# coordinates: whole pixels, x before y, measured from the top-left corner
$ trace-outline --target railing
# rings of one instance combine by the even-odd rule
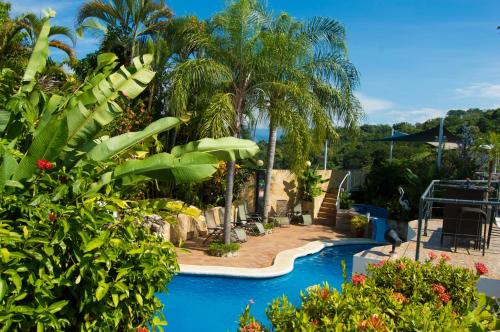
[[[442,197],[444,188],[459,188],[464,190],[481,188],[487,190],[487,181],[483,180],[433,180],[421,196],[419,206],[416,253],[415,258],[418,261],[420,257],[420,249],[422,242],[421,236],[427,236],[427,229],[428,221],[433,218],[433,210],[438,208],[434,204],[440,205],[439,210],[444,208],[441,206],[451,205],[458,206],[474,207],[478,210],[483,209],[488,213],[486,217],[484,228],[482,225],[482,234],[479,234],[479,249],[482,249],[483,256],[487,246],[489,247],[492,233],[493,222],[497,213],[500,208],[500,200],[498,193],[500,186],[500,180],[493,181],[491,185],[495,190],[490,193],[490,198],[481,200],[473,199]],[[462,235],[458,232],[460,227],[456,226],[455,237]],[[445,219],[444,214],[441,218]],[[442,228],[441,233],[444,233]]]
[[[350,181],[346,181],[349,179],[350,179],[351,173],[351,171],[348,171],[346,175],[345,175],[338,188],[337,196],[336,201],[336,205],[337,211],[340,207],[340,195],[344,190],[343,186],[345,182],[346,184],[347,182],[347,191],[350,191]]]

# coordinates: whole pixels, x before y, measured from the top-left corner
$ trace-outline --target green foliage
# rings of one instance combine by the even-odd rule
[[[234,243],[224,244],[223,242],[217,241],[213,241],[215,242],[210,243],[207,250],[208,255],[221,257],[222,256],[226,254],[236,252],[240,249],[240,245],[238,243]]]
[[[368,219],[366,216],[362,215],[353,215],[351,219],[351,225],[356,232],[358,233],[363,232],[368,224]]]
[[[166,324],[161,316],[156,317],[163,306],[154,293],[165,291],[167,284],[178,269],[173,245],[150,232],[138,222],[148,210],[143,206],[139,208],[121,200],[117,192],[90,195],[86,194],[98,176],[95,172],[89,172],[77,167],[68,172],[63,169],[56,171],[41,171],[33,178],[26,182],[24,189],[12,189],[0,196],[0,249],[2,260],[0,267],[0,325],[13,331],[44,330],[49,331],[62,330],[87,331],[102,330],[125,331],[149,324],[153,327]],[[113,218],[113,212],[117,212],[121,218]]]
[[[443,257],[438,263],[430,260],[422,263],[407,259],[393,260],[374,265],[369,268],[367,276],[354,274],[350,282],[344,282],[341,292],[326,285],[309,287],[305,293],[301,293],[302,303],[298,308],[292,305],[285,296],[275,300],[268,306],[266,313],[272,325],[272,331],[421,331],[486,331],[500,328],[497,317],[498,305],[495,300],[478,294],[475,288],[478,276],[470,270],[448,265]],[[240,318],[240,331],[254,321],[248,310]],[[254,331],[268,331],[262,327]]]
[[[329,181],[329,179],[323,179],[321,175],[317,175],[315,170],[308,168],[302,172],[299,177],[299,186],[301,194],[302,199],[306,201],[312,201],[315,197],[320,196],[323,192],[320,185]]]
[[[339,206],[340,204],[340,209],[350,209],[352,205],[354,202],[351,198],[350,200],[351,195],[350,193],[346,191],[342,191],[339,196],[340,201]]]

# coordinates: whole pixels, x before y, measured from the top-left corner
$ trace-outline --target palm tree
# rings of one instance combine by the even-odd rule
[[[265,70],[270,80],[263,84],[267,93],[264,104],[260,107],[264,117],[269,121],[269,139],[264,197],[263,219],[267,222],[270,205],[270,187],[276,144],[277,128],[283,128],[284,139],[291,148],[292,169],[298,170],[303,169],[311,147],[321,145],[325,138],[335,138],[334,120],[339,120],[349,127],[356,124],[361,114],[361,110],[357,101],[352,92],[358,78],[355,68],[348,60],[345,44],[345,31],[339,23],[330,19],[317,17],[305,22],[298,22],[284,13],[275,18],[272,25],[263,35],[263,53]]]
[[[259,51],[260,45],[259,36],[267,20],[265,11],[259,0],[241,0],[230,2],[225,10],[215,15],[207,21],[206,34],[200,35],[202,47],[193,57],[175,67],[171,74],[171,85],[169,91],[169,104],[170,114],[184,114],[194,105],[197,112],[193,116],[198,118],[197,134],[201,137],[218,137],[229,136],[239,137],[248,115],[256,104],[260,91],[258,85],[261,78],[257,72],[259,60]],[[231,211],[232,205],[235,168],[235,162],[231,161],[227,163],[227,174],[225,202],[226,211]],[[224,243],[230,243],[231,214],[226,212],[224,222]]]
[[[137,55],[137,44],[165,29],[169,23],[173,15],[171,9],[167,6],[163,0],[158,1],[154,0],[89,0],[81,6],[77,15],[77,20],[78,32],[81,33],[85,30],[93,30],[105,34],[105,42],[124,43],[127,51],[127,62],[131,63],[133,58]]]
[[[64,52],[68,55],[71,64],[75,64],[77,60],[76,59],[75,52],[73,48],[76,42],[75,34],[68,28],[60,25],[54,25],[50,27],[49,35],[49,46],[56,48]],[[32,13],[27,13],[20,16],[16,21],[19,26],[26,34],[26,38],[30,49],[33,49],[40,34],[44,23],[43,19]],[[52,37],[59,36],[65,37],[72,42],[72,46],[58,39]]]

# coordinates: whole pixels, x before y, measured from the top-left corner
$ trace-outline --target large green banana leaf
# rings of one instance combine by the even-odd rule
[[[65,117],[59,118],[53,117],[51,121],[47,125],[47,130],[43,130],[33,141],[24,157],[22,158],[16,171],[13,177],[13,180],[20,181],[19,180],[28,178],[36,171],[37,165],[37,161],[42,159],[50,161],[55,161],[66,144],[68,135],[68,129],[66,119]]]
[[[45,68],[47,59],[49,55],[49,43],[48,38],[50,30],[50,17],[56,15],[52,11],[48,17],[43,18],[43,23],[35,45],[27,66],[22,80],[24,84],[33,82],[37,73],[41,72]],[[22,90],[29,91],[33,88],[33,84],[30,84],[23,86]]]
[[[4,151],[2,155],[2,163],[0,166],[0,192],[4,190],[3,189],[6,183],[11,177],[14,173],[18,165],[16,160],[9,152],[5,151]]]
[[[152,123],[143,130],[138,132],[129,132],[106,140],[97,145],[87,153],[87,158],[96,161],[101,161],[106,160],[119,153],[154,135],[170,129],[181,123],[181,119],[173,117],[166,117],[158,120]]]
[[[225,137],[217,139],[207,138],[192,142],[182,146],[177,146],[172,149],[171,154],[177,157],[179,157],[187,153],[196,152],[205,152],[213,155],[224,161],[232,161],[249,158],[255,155],[259,150],[258,144],[250,140],[240,139],[233,137]]]
[[[10,120],[11,113],[7,111],[0,110],[0,134],[4,132]]]
[[[116,179],[132,176],[143,176],[161,181],[181,183],[198,182],[209,178],[214,174],[217,169],[218,163],[218,159],[214,156],[206,153],[196,152],[187,153],[179,158],[167,153],[160,153],[147,158],[143,160],[130,160],[115,168],[114,177]]]
[[[67,115],[69,132],[68,143],[68,147],[76,147],[94,138],[101,128],[109,123],[118,115],[123,111],[115,101],[121,94],[132,99],[136,97],[145,89],[147,85],[153,78],[155,73],[147,68],[152,60],[152,55],[144,55],[133,60],[133,73],[123,66],[116,72],[98,81],[93,88],[88,90],[79,97],[77,106],[70,110]],[[89,105],[96,105],[89,109]]]

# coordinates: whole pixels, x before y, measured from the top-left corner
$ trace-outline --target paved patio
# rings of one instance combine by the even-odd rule
[[[309,226],[292,225],[286,228],[274,228],[273,233],[268,235],[260,236],[249,236],[248,241],[242,244],[237,257],[220,258],[207,255],[205,251],[208,245],[203,243],[204,238],[186,241],[183,246],[187,251],[180,249],[177,250],[179,264],[220,266],[257,268],[271,266],[276,255],[280,252],[289,249],[300,247],[310,242],[320,240],[332,240],[352,237],[344,228],[325,225],[314,224]]]
[[[468,248],[463,245],[458,246],[457,252],[454,252],[454,248],[452,245],[452,237],[446,237],[442,247],[440,243],[442,220],[436,219],[430,219],[428,226],[428,236],[422,236],[422,243],[420,251],[420,259],[423,260],[427,259],[430,252],[434,252],[438,255],[445,254],[450,257],[450,264],[470,268],[475,270],[474,264],[478,262],[485,263],[490,272],[485,276],[493,279],[500,279],[500,247],[499,238],[492,237],[490,248],[486,250],[485,256],[483,256],[481,251]],[[373,260],[385,260],[390,258],[391,245],[375,247],[357,254],[357,256]],[[396,251],[398,257],[407,257],[415,260],[416,244],[416,236],[413,240],[403,243]],[[417,228],[417,220],[410,221],[410,225],[413,229]]]

